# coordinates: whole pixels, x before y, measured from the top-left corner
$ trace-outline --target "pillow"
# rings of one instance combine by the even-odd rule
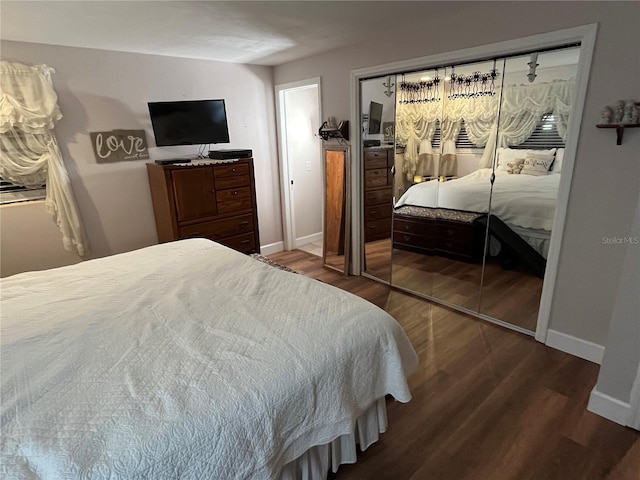
[[[496,149],[497,163],[497,170],[501,170],[508,171],[507,163],[513,163],[518,158],[522,158],[528,154],[545,155],[550,157],[552,163],[557,149],[555,148],[542,150],[526,149],[498,148]]]
[[[510,174],[520,174],[523,168],[525,160],[525,158],[517,158],[513,163],[511,162],[507,164],[507,172]]]
[[[564,153],[565,149],[563,148],[558,148],[555,155],[555,159],[553,163],[552,164],[550,171],[551,171],[555,173],[560,173],[561,171]]]
[[[554,157],[548,155],[536,153],[528,153],[525,159],[521,174],[533,175],[537,176],[546,175],[553,161]]]

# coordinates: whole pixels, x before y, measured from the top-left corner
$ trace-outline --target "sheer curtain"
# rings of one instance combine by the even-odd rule
[[[31,186],[38,186],[46,183],[46,193],[45,208],[52,215],[62,234],[65,249],[76,252],[80,256],[85,256],[88,252],[87,242],[70,183],[53,130],[54,124],[62,117],[51,79],[52,68],[42,65],[32,66],[0,61],[0,150],[2,154],[0,164],[0,176],[16,185]]]
[[[399,143],[405,146],[403,173],[410,182],[415,174],[421,161],[427,163],[432,156],[432,142],[441,109],[441,105],[437,103],[415,104],[406,104],[398,103],[396,110],[396,137]]]
[[[493,163],[495,148],[513,146],[524,142],[529,138],[545,113],[552,112],[556,117],[556,124],[559,136],[566,141],[568,119],[575,90],[575,79],[568,80],[558,80],[548,83],[542,83],[535,85],[510,85],[504,88],[498,129],[497,117],[490,128],[480,167],[489,168]]]

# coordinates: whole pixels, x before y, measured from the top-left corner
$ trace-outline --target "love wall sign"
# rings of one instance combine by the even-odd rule
[[[93,150],[97,162],[106,162],[132,160],[145,159],[149,159],[145,130],[114,130],[107,132],[90,132],[90,136]]]

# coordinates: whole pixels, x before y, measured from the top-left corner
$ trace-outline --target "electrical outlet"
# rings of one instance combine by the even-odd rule
[[[306,164],[306,171],[311,171],[311,161],[307,161]]]

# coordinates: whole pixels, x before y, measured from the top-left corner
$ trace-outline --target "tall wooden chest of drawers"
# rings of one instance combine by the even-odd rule
[[[147,169],[159,242],[163,242],[196,237],[208,238],[245,253],[259,253],[260,249],[253,165],[253,160],[249,158],[230,162],[193,165],[160,165],[153,163],[147,163]]]
[[[391,237],[391,220],[393,207],[392,203],[393,187],[393,177],[391,170],[394,163],[394,148],[364,148],[364,221],[365,228],[364,237],[367,242]]]

